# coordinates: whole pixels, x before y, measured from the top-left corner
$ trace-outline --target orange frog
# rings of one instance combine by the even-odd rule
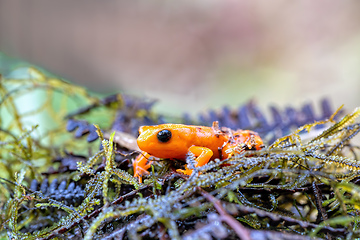
[[[133,162],[134,173],[134,177],[138,177],[141,183],[141,176],[145,174],[149,174],[148,169],[152,162],[148,160],[150,156],[161,158],[176,159],[185,160],[187,152],[192,152],[196,158],[196,163],[195,167],[199,167],[208,163],[210,159],[218,158],[222,160],[230,157],[233,153],[236,147],[240,147],[244,150],[260,150],[263,146],[263,141],[257,133],[249,130],[238,130],[234,131],[228,128],[219,128],[217,122],[214,122],[212,127],[198,126],[178,124],[163,124],[155,126],[143,126],[138,129],[140,134],[137,139],[137,143],[142,152]],[[177,171],[189,175],[193,172],[185,166],[185,170],[178,169]]]

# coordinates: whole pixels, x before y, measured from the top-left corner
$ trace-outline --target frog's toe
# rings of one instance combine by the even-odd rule
[[[177,169],[176,171],[183,174],[187,175],[191,175],[193,171],[192,169],[184,169],[186,170],[181,169]]]
[[[135,178],[138,177],[139,179],[140,184],[142,181],[142,176],[145,175],[149,175],[149,172],[146,170],[142,168],[138,167],[137,167],[134,172],[134,176]]]

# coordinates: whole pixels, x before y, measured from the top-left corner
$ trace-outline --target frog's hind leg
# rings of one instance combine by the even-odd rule
[[[243,150],[259,150],[263,148],[264,146],[263,142],[261,138],[257,133],[250,130],[238,130],[233,133],[233,141],[237,144],[239,144],[244,143],[245,149]]]

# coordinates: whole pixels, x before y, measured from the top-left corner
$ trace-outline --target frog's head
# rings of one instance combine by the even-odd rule
[[[188,150],[192,143],[193,130],[188,126],[180,124],[161,124],[163,125],[151,126],[143,126],[138,129],[140,134],[137,140],[137,143],[140,149],[156,157],[163,158],[184,158]]]

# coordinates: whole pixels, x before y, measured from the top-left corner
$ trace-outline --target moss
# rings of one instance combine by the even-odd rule
[[[286,136],[282,136],[260,151],[247,151],[235,154],[230,158],[223,161],[213,161],[193,171],[189,177],[176,173],[175,161],[156,161],[149,176],[141,184],[132,175],[131,161],[137,154],[135,146],[126,141],[135,139],[136,128],[141,124],[162,122],[161,117],[152,112],[150,103],[142,104],[142,99],[134,99],[119,94],[103,98],[94,95],[81,88],[46,75],[34,68],[30,68],[31,75],[28,79],[2,78],[0,82],[0,170],[1,174],[0,209],[0,238],[29,239],[49,239],[53,238],[86,239],[118,238],[137,239],[145,238],[156,239],[197,239],[201,237],[225,239],[247,239],[275,237],[279,238],[294,237],[299,239],[320,238],[359,238],[359,201],[360,197],[358,151],[354,137],[358,134],[360,127],[355,121],[360,113],[358,109],[338,120],[334,116],[301,126]],[[42,90],[49,100],[25,114],[17,100],[21,95]],[[42,125],[27,126],[26,118],[45,113],[52,123],[45,132]],[[92,144],[80,136],[94,131],[98,139],[92,137]],[[72,121],[68,130],[78,129],[75,137],[65,129],[68,120]],[[189,167],[193,166],[194,156],[189,154],[186,160]],[[75,182],[80,194],[69,194],[68,189],[75,191]],[[54,179],[61,180],[61,188]],[[319,125],[323,131],[314,135],[318,130]]]

